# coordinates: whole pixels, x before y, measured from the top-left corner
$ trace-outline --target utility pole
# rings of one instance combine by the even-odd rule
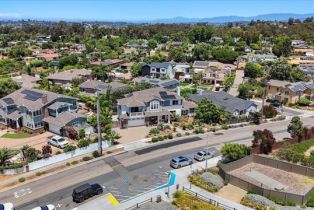
[[[101,133],[100,118],[100,108],[99,95],[99,91],[96,92],[97,100],[97,106],[96,104],[97,108],[96,106],[97,112],[97,123],[98,139],[98,150],[100,157],[102,154],[102,144]]]

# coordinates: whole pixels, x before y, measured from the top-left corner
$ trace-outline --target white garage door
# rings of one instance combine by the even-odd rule
[[[140,118],[142,119],[131,119],[133,120],[129,119],[128,122],[128,127],[130,127],[143,126],[145,124],[144,119],[145,118]]]
[[[60,127],[50,124],[49,125],[49,131],[50,131],[56,134],[60,134]]]

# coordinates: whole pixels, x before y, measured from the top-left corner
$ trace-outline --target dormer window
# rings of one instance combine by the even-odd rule
[[[166,73],[166,69],[165,68],[161,68],[160,71],[162,73]]]
[[[155,67],[151,67],[151,72],[156,72],[156,68]]]

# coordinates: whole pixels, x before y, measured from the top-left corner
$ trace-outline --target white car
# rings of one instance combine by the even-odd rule
[[[14,210],[14,207],[12,203],[3,203],[5,204],[0,204],[0,210]]]
[[[213,157],[214,157],[213,153],[205,151],[201,151],[197,152],[194,156],[194,159],[198,161],[202,161],[207,159],[205,158],[209,159]]]
[[[70,143],[63,138],[63,137],[56,135],[55,136],[49,137],[48,138],[48,144],[49,144],[56,147],[64,149],[62,148],[64,148]]]
[[[38,207],[31,209],[34,210],[56,210],[55,206],[51,204],[48,205],[39,207]]]

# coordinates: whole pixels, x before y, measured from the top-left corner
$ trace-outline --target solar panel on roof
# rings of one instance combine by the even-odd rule
[[[14,104],[14,100],[11,98],[4,98],[3,100],[5,103],[9,105]]]
[[[44,95],[41,93],[30,90],[23,90],[21,93],[25,94],[25,97],[24,98],[28,100],[35,101],[42,97]]]

